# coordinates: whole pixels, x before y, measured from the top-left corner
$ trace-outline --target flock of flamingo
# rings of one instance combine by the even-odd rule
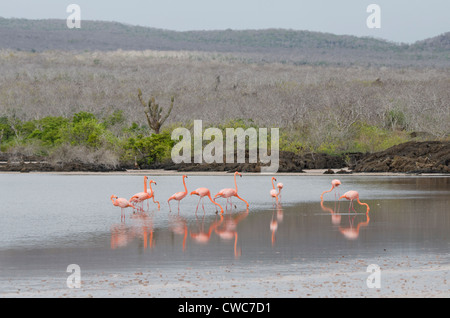
[[[144,175],[144,191],[135,194],[128,200],[124,198],[120,198],[113,194],[110,198],[114,206],[117,206],[121,208],[121,220],[125,219],[124,209],[129,207],[143,211],[143,205],[144,201],[147,201],[147,208],[149,208],[149,200],[152,199],[154,203],[158,205],[158,211],[160,208],[160,203],[155,200],[155,194],[152,188],[152,184],[156,184],[156,182],[152,180],[148,181],[148,177]],[[221,190],[212,198],[209,188],[202,187],[191,192],[190,195],[196,195],[200,197],[197,206],[196,211],[197,213],[200,202],[202,202],[202,207],[204,211],[203,199],[206,197],[215,205],[220,208],[222,214],[224,211],[223,207],[215,200],[219,198],[226,198],[226,210],[229,204],[233,208],[231,200],[232,197],[236,197],[244,202],[249,209],[249,203],[238,195],[236,176],[242,177],[242,174],[237,171],[234,174],[234,178],[235,188],[226,188]],[[353,201],[357,201],[358,204],[366,206],[366,215],[370,210],[369,204],[359,201],[359,192],[352,190],[339,197],[338,201],[345,199],[350,201],[349,210],[351,209],[356,212],[353,205]],[[180,210],[180,201],[186,197],[188,193],[185,179],[189,177],[183,174],[182,178],[184,189],[184,191],[177,192],[168,198],[167,202],[171,211],[170,201],[174,200],[178,202],[178,213]],[[282,183],[278,183],[275,187],[276,178],[274,177],[271,178],[272,188],[269,192],[271,197],[275,199],[277,206],[281,197],[281,191],[284,186]],[[341,184],[340,180],[335,179],[331,183],[332,185],[331,189],[323,192],[321,195],[321,200],[323,203],[323,197],[325,193],[328,193],[338,188]],[[335,192],[335,200],[337,198]],[[146,187],[148,183],[149,188]]]

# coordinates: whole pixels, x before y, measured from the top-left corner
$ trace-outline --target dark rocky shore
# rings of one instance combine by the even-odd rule
[[[443,142],[439,141],[431,141],[429,142],[408,142],[390,148],[384,151],[365,155],[351,168],[354,172],[390,172],[413,173],[450,173],[450,141]]]
[[[309,154],[299,155],[289,152],[280,152],[280,159],[278,172],[301,172],[305,169],[327,169],[326,173],[334,173],[332,169],[348,168],[352,172],[385,172],[408,173],[450,173],[450,141],[431,141],[429,142],[410,142],[398,145],[381,152],[373,153],[349,153],[338,156],[333,156],[325,154]],[[136,167],[132,165],[123,165],[116,167],[110,167],[105,165],[79,162],[52,164],[48,163],[45,158],[31,157],[20,155],[12,156],[4,153],[0,155],[0,171],[29,172],[33,171],[48,172],[100,172],[123,171],[134,169],[154,169],[171,170],[183,172],[208,171],[222,171],[261,172],[261,163],[246,163],[240,164],[236,163],[210,164],[175,164],[171,161]],[[340,173],[350,173],[345,170],[341,170]]]

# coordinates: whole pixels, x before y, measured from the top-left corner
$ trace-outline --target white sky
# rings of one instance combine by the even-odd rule
[[[125,1],[109,0],[0,0],[0,16],[7,18],[45,19],[50,18],[66,19],[69,15],[65,10],[70,3],[78,4],[81,8],[81,19],[90,20],[116,21],[130,24],[182,31],[187,30],[259,29],[272,28],[279,28],[316,31],[361,36],[371,36],[398,42],[410,43],[450,31],[450,0],[308,0],[158,0],[129,0]],[[369,29],[366,24],[366,19],[371,14],[366,12],[367,6],[372,3],[381,6],[381,29]]]

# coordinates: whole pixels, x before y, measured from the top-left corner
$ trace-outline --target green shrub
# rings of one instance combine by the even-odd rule
[[[374,152],[381,151],[398,144],[408,141],[408,136],[406,132],[396,131],[387,130],[373,125],[369,125],[362,122],[358,122],[353,125],[352,129],[354,134],[353,143],[349,150],[357,152]]]
[[[34,120],[26,123],[21,127],[27,134],[26,139],[35,139],[41,141],[43,146],[48,146],[52,147],[60,143],[62,138],[61,131],[69,122],[69,120],[65,118],[61,117],[55,117],[49,116],[38,120]],[[31,133],[28,131],[32,129]]]
[[[81,112],[74,115],[72,121],[61,129],[61,141],[68,143],[74,146],[79,146],[81,145],[96,148],[104,147],[114,143],[115,139],[111,132],[107,130],[104,124],[98,122],[97,118],[93,114],[85,112]]]
[[[0,134],[2,137],[2,142],[6,142],[12,140],[10,139],[14,138],[15,134],[11,126],[8,118],[6,117],[0,117]]]
[[[125,121],[125,117],[123,113],[123,110],[117,110],[112,113],[112,114],[108,116],[103,119],[103,123],[106,128],[109,128],[116,125],[120,125],[124,123]]]
[[[129,138],[126,147],[133,150],[135,155],[139,157],[139,162],[149,164],[160,162],[171,157],[171,150],[175,143],[171,138],[171,134],[166,131],[159,134],[153,134],[150,136],[144,137],[141,135],[135,137]]]

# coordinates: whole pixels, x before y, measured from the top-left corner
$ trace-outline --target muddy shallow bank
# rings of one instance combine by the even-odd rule
[[[338,169],[348,168],[350,172],[341,169],[340,173],[361,172],[426,173],[450,173],[450,141],[430,141],[428,142],[408,142],[390,148],[384,151],[373,153],[348,153],[336,156],[321,153],[315,154],[298,154],[282,151],[280,152],[278,172],[291,173],[297,173],[313,169],[330,169],[327,173],[335,173],[331,169]],[[188,172],[228,171],[255,172],[260,172],[262,164],[258,163],[222,163],[204,164],[190,163],[174,164],[171,160],[161,163],[146,165],[123,164],[113,167],[98,163],[75,162],[51,164],[44,158],[19,155],[13,155],[2,153],[0,157],[0,171],[29,172],[33,171],[48,172],[99,172],[122,171],[133,169],[149,169]]]

